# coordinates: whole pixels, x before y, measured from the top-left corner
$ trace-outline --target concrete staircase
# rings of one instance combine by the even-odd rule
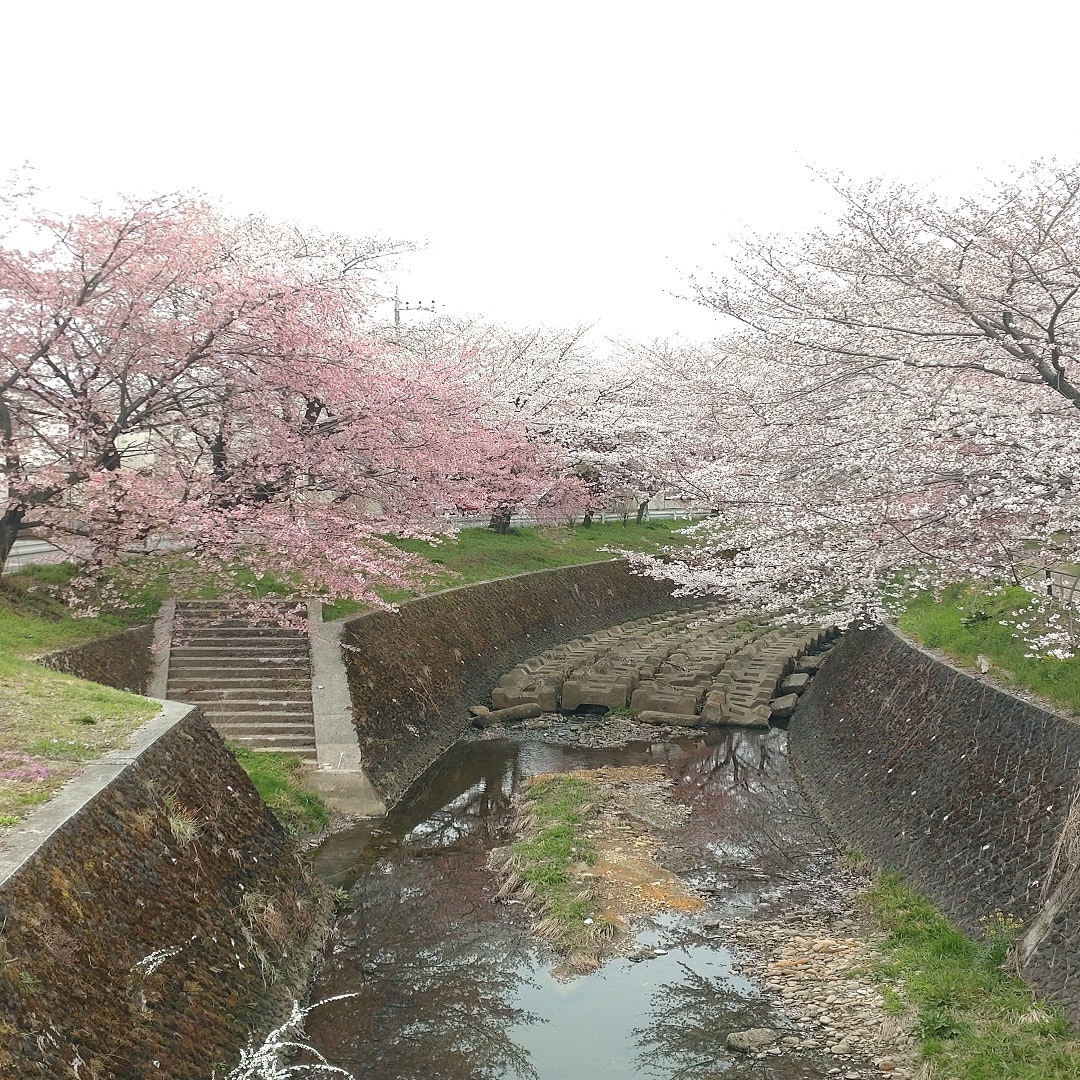
[[[312,703],[310,646],[307,630],[283,626],[270,619],[253,619],[223,601],[177,601],[168,663],[167,698],[196,704],[223,737],[257,751],[282,751],[294,754],[306,765],[316,766],[315,728]],[[282,603],[282,611],[307,619],[304,604]]]

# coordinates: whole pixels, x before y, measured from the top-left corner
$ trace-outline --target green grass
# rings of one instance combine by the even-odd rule
[[[593,936],[585,919],[596,920],[597,906],[573,881],[570,867],[583,862],[590,864],[596,861],[596,851],[584,836],[584,826],[597,814],[602,796],[596,787],[581,779],[569,776],[553,776],[533,782],[525,791],[525,813],[532,824],[525,839],[513,845],[512,850],[532,904],[553,929],[551,936],[562,947],[569,949],[585,944]]]
[[[318,795],[304,789],[301,782],[302,765],[292,754],[273,752],[257,752],[236,744],[230,744],[230,748],[249,777],[260,796],[273,812],[286,831],[295,836],[317,834],[329,824],[329,816],[325,805]]]
[[[39,567],[0,579],[0,829],[17,824],[31,808],[46,800],[87,761],[123,744],[127,737],[158,710],[146,699],[46,669],[32,661],[37,656],[115,633],[126,624],[122,617],[108,615],[92,619],[76,619],[51,593],[71,577],[70,567]]]
[[[609,559],[616,556],[605,548],[654,552],[662,546],[682,543],[675,531],[691,524],[687,519],[662,521],[597,523],[591,526],[546,527],[542,526],[522,527],[502,536],[485,528],[469,528],[440,543],[417,540],[393,540],[400,550],[421,556],[433,563],[440,573],[427,591],[475,583],[523,573]],[[348,601],[326,606],[323,618],[334,619],[363,610],[362,606]],[[405,600],[416,594],[395,593],[383,595],[390,603]]]
[[[1000,682],[1030,691],[1062,709],[1080,715],[1080,657],[1066,659],[1032,656],[1029,648],[1011,629],[1029,603],[1031,594],[1023,588],[1010,586],[989,592],[971,585],[958,585],[945,590],[937,601],[930,593],[917,595],[896,618],[900,629],[928,647],[941,650],[962,665],[974,667],[980,654],[993,662],[992,676]]]
[[[973,941],[895,875],[886,875],[877,882],[869,897],[874,913],[888,936],[881,946],[885,957],[876,974],[881,981],[889,1013],[899,1015],[905,1008],[924,1057],[933,1064],[935,1080],[1069,1080],[1080,1075],[1080,1043],[1072,1037],[1059,1010],[1035,1002],[1024,982],[1001,967],[1015,924],[999,914],[987,920],[987,937]]]

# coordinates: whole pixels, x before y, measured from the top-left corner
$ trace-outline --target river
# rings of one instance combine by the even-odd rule
[[[310,1042],[333,1062],[365,1080],[610,1080],[627,1077],[808,1080],[835,1074],[836,1062],[814,1054],[755,1059],[725,1049],[728,1032],[763,1026],[791,1029],[762,984],[736,971],[728,926],[759,908],[798,903],[826,875],[835,855],[824,829],[799,792],[788,762],[786,732],[725,730],[691,741],[634,741],[621,746],[601,746],[613,722],[562,723],[504,738],[470,738],[458,744],[428,771],[384,821],[356,826],[327,840],[316,855],[317,871],[346,897],[312,999],[351,995],[312,1010],[306,1027]],[[593,973],[569,979],[552,974],[557,958],[532,938],[523,905],[498,902],[487,860],[491,848],[509,843],[513,798],[524,778],[538,773],[659,763],[672,781],[672,795],[691,809],[684,824],[660,836],[659,862],[682,877],[707,902],[704,913],[659,915],[640,921],[626,951]]]

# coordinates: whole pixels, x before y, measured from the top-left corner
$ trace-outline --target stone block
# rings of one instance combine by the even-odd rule
[[[806,688],[810,679],[810,673],[793,673],[784,678],[780,686],[781,691],[785,694],[801,694]]]
[[[723,691],[711,690],[706,696],[701,712],[702,721],[711,724],[723,724],[725,713],[727,705],[726,695]]]
[[[582,703],[582,695],[583,687],[581,682],[576,679],[564,681],[562,689],[560,706],[562,710],[569,711],[573,711],[579,707]]]
[[[769,705],[757,705],[748,708],[738,707],[728,707],[724,724],[730,726],[765,729],[769,727],[770,713]]]
[[[639,722],[654,725],[692,727],[702,726],[702,718],[697,715],[658,710],[644,710],[634,715]]]
[[[799,701],[799,695],[794,693],[789,693],[774,699],[771,703],[771,714],[773,719],[786,719],[792,715]]]
[[[554,712],[558,710],[560,705],[560,692],[562,685],[561,681],[558,685],[546,683],[539,688],[535,696],[535,702],[545,712]]]
[[[521,694],[520,687],[505,687],[501,686],[495,688],[492,693],[492,709],[499,710],[515,706],[521,702]]]

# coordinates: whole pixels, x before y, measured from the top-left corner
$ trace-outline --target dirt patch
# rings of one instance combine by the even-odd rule
[[[691,810],[672,797],[672,782],[662,766],[648,765],[579,770],[559,775],[584,781],[596,794],[596,812],[575,828],[583,850],[591,847],[594,857],[568,865],[569,886],[566,891],[590,913],[579,922],[564,909],[560,914],[528,880],[512,847],[492,851],[491,867],[502,880],[499,898],[526,903],[533,917],[534,932],[565,955],[555,974],[569,976],[594,970],[608,958],[623,951],[634,927],[646,918],[666,911],[699,912],[708,905],[683,879],[661,866],[657,858],[664,844],[659,834],[683,825]],[[528,802],[521,800],[516,807],[516,831],[526,842],[539,835]],[[537,784],[552,777],[541,775],[531,779]]]
[[[665,843],[657,834],[680,826],[690,814],[689,808],[672,798],[672,783],[661,766],[632,766],[579,771],[575,774],[597,786],[604,794],[604,807],[585,833],[597,852],[597,861],[591,865],[580,864],[577,874],[602,906],[603,913],[628,929],[645,917],[669,910],[692,912],[705,910],[707,904],[680,878],[660,865],[656,858]]]

